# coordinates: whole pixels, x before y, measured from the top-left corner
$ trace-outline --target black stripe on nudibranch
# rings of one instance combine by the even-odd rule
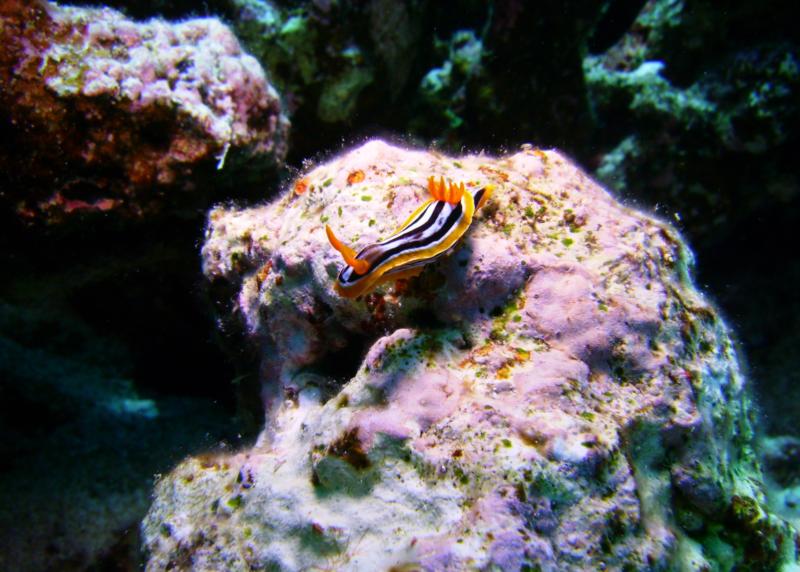
[[[377,265],[381,264],[396,256],[404,253],[427,248],[441,241],[449,232],[452,227],[457,223],[461,216],[463,210],[460,203],[455,206],[447,217],[443,224],[440,225],[431,236],[427,238],[423,236],[419,239],[413,240],[403,245],[397,246],[385,252],[375,263]],[[426,228],[431,226],[441,217],[437,217],[431,221],[430,225],[426,224]],[[416,233],[409,233],[409,238]]]
[[[447,204],[441,201],[437,201],[432,203],[422,212],[418,216],[411,224],[409,224],[403,232],[386,240],[378,244],[378,246],[386,246],[406,240],[413,234],[421,234],[427,231],[439,217],[442,211]],[[369,247],[367,247],[358,254],[364,253]],[[421,222],[420,227],[415,226]]]

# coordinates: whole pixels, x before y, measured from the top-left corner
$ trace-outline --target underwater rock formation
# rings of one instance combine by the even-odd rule
[[[531,138],[577,152],[584,152],[593,129],[581,64],[581,59],[589,36],[609,3],[589,2],[522,2],[515,0],[501,0],[493,3],[474,3],[456,12],[439,3],[442,10],[430,35],[426,70],[417,85],[417,92],[410,95],[414,103],[414,111],[409,120],[413,132],[450,149],[514,146]]]
[[[6,132],[0,145],[0,166],[4,187],[11,189],[6,197],[23,217],[55,219],[76,211],[121,211],[136,215],[162,207],[180,205],[208,177],[227,163],[257,158],[259,165],[283,161],[288,125],[277,96],[256,60],[243,52],[231,31],[216,19],[202,19],[173,23],[157,20],[137,24],[114,10],[71,7],[39,2],[7,0],[0,4],[0,40],[4,47],[0,61],[0,111]]]
[[[529,147],[500,159],[477,154],[453,158],[430,152],[405,150],[374,140],[307,173],[272,203],[249,209],[217,208],[211,212],[203,254],[204,271],[232,319],[237,319],[261,353],[266,428],[251,450],[187,459],[157,484],[154,502],[142,527],[150,569],[412,570],[570,570],[763,569],[796,559],[796,531],[766,508],[760,467],[753,451],[753,411],[727,327],[691,282],[692,255],[671,226],[621,205],[561,154]],[[332,285],[342,261],[326,241],[325,224],[356,248],[388,236],[426,197],[426,180],[431,174],[465,182],[469,190],[494,184],[494,198],[478,214],[461,246],[414,278],[385,286],[357,300],[339,298]]]
[[[247,50],[258,58],[285,99],[292,116],[292,151],[300,159],[347,141],[385,132],[402,133],[454,149],[470,146],[514,144],[529,137],[578,146],[590,132],[588,103],[585,94],[581,57],[586,39],[602,10],[600,3],[565,4],[561,2],[526,3],[515,1],[462,3],[456,11],[446,3],[425,1],[395,2],[388,0],[321,2],[306,0],[290,3],[267,0],[228,0],[225,11],[233,29]]]
[[[468,91],[467,87],[470,81],[480,81],[482,68],[481,63],[484,56],[484,48],[481,40],[470,30],[460,30],[451,37],[449,42],[439,42],[438,48],[446,54],[446,58],[440,67],[432,68],[420,82],[419,93],[422,107],[428,109],[429,113],[418,118],[418,122],[429,124],[424,127],[415,126],[421,131],[432,128],[437,122],[431,122],[430,115],[438,115],[440,119],[447,119],[441,130],[445,133],[447,128],[454,130],[462,126],[464,121],[458,110],[465,106]]]

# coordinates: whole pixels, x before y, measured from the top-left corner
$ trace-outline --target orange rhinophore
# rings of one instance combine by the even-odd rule
[[[463,182],[457,185],[449,181],[446,185],[444,178],[442,176],[437,183],[434,176],[428,178],[428,189],[434,200],[441,201],[454,205],[459,203],[465,191],[465,186]]]

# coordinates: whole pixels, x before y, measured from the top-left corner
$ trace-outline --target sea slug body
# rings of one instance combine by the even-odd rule
[[[354,298],[370,291],[380,284],[392,280],[411,277],[420,273],[425,265],[450,252],[471,225],[475,211],[483,206],[492,194],[493,187],[488,185],[478,189],[474,194],[466,191],[464,183],[458,185],[440,178],[438,182],[431,176],[427,184],[432,197],[415,210],[400,228],[386,240],[369,245],[357,253],[337,239],[330,227],[326,226],[327,236],[332,246],[341,253],[346,263],[336,279],[335,289],[343,297]]]

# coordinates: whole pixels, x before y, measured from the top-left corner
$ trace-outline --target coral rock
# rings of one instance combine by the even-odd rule
[[[283,160],[288,122],[282,113],[279,99],[256,60],[243,52],[230,30],[213,18],[173,23],[157,20],[137,24],[114,10],[71,7],[39,2],[9,1],[0,6],[0,42],[5,46],[0,61],[0,105],[8,132],[2,144],[2,169],[7,187],[18,189],[7,194],[23,217],[54,219],[72,212],[122,210],[136,214],[162,206],[166,192],[193,190],[227,160],[253,156],[279,162]]]
[[[203,254],[206,277],[237,293],[228,305],[262,353],[267,424],[256,446],[237,454],[188,459],[157,485],[154,503],[143,526],[150,571],[177,565],[195,569],[480,570],[664,570],[676,567],[698,570],[741,564],[768,566],[794,558],[793,531],[765,507],[760,470],[752,449],[752,411],[727,327],[690,282],[691,254],[671,226],[623,206],[561,154],[528,147],[502,159],[476,155],[454,158],[372,142],[305,173],[305,192],[297,195],[293,185],[271,204],[242,210],[220,208],[211,212]],[[493,200],[479,213],[461,246],[413,279],[384,287],[356,301],[338,297],[332,287],[340,257],[327,243],[323,226],[330,224],[344,240],[360,247],[390,234],[426,196],[426,180],[431,174],[465,182],[469,188],[495,184]]]

